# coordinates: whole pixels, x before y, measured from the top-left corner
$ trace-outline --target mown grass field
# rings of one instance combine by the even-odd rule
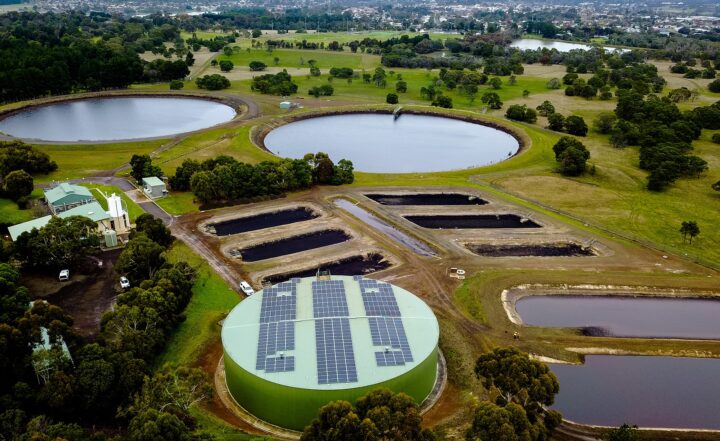
[[[17,203],[9,199],[0,198],[0,224],[4,224],[11,225],[29,221],[36,217],[32,209],[19,209]],[[31,199],[43,198],[43,193],[41,189],[34,189],[31,195]]]
[[[246,67],[253,61],[259,61],[264,63],[268,66],[291,67],[296,68],[309,67],[308,60],[315,60],[318,68],[345,67],[356,69],[370,69],[380,65],[380,57],[376,55],[346,52],[340,52],[321,50],[278,49],[270,51],[258,48],[237,49],[230,57],[223,54],[218,56],[218,61],[225,60],[231,60],[234,65]],[[276,56],[279,60],[276,65],[275,61]]]
[[[45,183],[91,176],[100,172],[110,170],[128,162],[133,154],[148,154],[163,145],[168,140],[154,140],[148,141],[73,145],[57,144],[45,144],[33,145],[39,150],[48,154],[58,165],[58,170],[47,175],[41,175],[35,176],[35,183]]]

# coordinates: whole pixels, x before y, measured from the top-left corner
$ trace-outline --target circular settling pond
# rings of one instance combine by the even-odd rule
[[[450,118],[424,115],[404,114],[396,120],[389,114],[349,114],[309,118],[281,126],[271,131],[264,139],[265,146],[272,152],[284,157],[301,158],[307,153],[320,151],[328,153],[333,160],[348,159],[352,161],[356,169],[361,171],[383,173],[434,172],[477,167],[500,162],[515,154],[519,148],[519,141],[504,131],[487,126]]]
[[[203,99],[152,97],[113,97],[73,101],[32,108],[12,115],[0,121],[0,132],[19,138],[60,142],[125,140],[132,139],[160,137],[202,129],[232,120],[236,114],[234,109],[224,104]]]

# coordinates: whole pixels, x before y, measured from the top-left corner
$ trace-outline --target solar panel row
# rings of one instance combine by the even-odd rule
[[[402,320],[400,311],[391,285],[370,279],[363,279],[359,281],[366,314],[369,318],[368,320],[372,339],[374,346],[384,346],[384,350],[375,353],[377,366],[397,366],[414,361]]]
[[[319,280],[312,282],[313,310],[315,321],[316,353],[318,384],[332,384],[357,382],[357,372],[350,329],[348,305],[343,280]]]
[[[260,331],[256,361],[256,369],[264,370],[268,373],[295,371],[295,357],[291,355],[285,355],[286,351],[295,350],[295,324],[297,299],[296,280],[291,280],[263,290],[263,294],[260,315]]]

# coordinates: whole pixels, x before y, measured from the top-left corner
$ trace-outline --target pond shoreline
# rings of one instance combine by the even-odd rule
[[[324,111],[310,112],[293,114],[275,119],[272,123],[253,127],[250,134],[250,139],[257,147],[275,156],[279,156],[265,146],[265,139],[270,132],[282,126],[299,121],[330,116],[361,114],[372,114],[393,115],[395,108],[385,107],[370,108],[366,107],[359,108],[335,109]],[[495,129],[509,135],[518,142],[518,148],[516,152],[501,161],[502,162],[512,159],[529,149],[531,142],[527,135],[515,128],[498,121],[487,119],[478,114],[459,113],[436,110],[428,108],[402,107],[402,114],[428,116],[452,119]],[[495,164],[487,164],[473,168],[480,168]],[[432,171],[427,173],[437,173],[441,171]],[[398,172],[402,173],[416,173],[414,172]],[[379,172],[367,172],[371,173],[381,173]]]

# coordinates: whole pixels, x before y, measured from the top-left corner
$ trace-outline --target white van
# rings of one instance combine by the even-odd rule
[[[68,269],[64,269],[60,271],[59,276],[59,281],[65,281],[69,280],[69,271]]]

